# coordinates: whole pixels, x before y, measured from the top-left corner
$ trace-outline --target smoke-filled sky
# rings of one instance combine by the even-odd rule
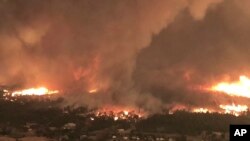
[[[53,89],[58,89],[68,93],[68,98],[70,102],[92,106],[101,106],[106,104],[130,106],[139,106],[149,110],[157,110],[169,104],[182,104],[194,106],[219,104],[221,100],[229,102],[233,100],[225,96],[215,96],[203,91],[196,92],[198,88],[224,79],[237,79],[240,74],[248,75],[250,71],[249,61],[250,57],[250,11],[248,7],[250,3],[248,0],[161,0],[154,1],[150,0],[47,0],[40,1],[36,0],[0,0],[0,85],[8,85],[22,87],[46,86]],[[98,89],[97,94],[89,94],[88,90]]]

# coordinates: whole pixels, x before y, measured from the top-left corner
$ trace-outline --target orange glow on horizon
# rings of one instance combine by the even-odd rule
[[[37,88],[32,88],[16,91],[12,92],[11,95],[14,96],[20,96],[31,95],[35,95],[39,96],[43,95],[47,95],[59,93],[59,91],[57,90],[50,90],[45,87],[39,87]]]
[[[180,109],[174,107],[170,110],[168,114],[174,114],[175,112],[182,111],[190,112],[195,113],[199,113],[204,114],[209,113],[209,114],[213,113],[226,114],[230,114],[236,116],[244,115],[248,110],[248,106],[246,105],[242,105],[233,103],[231,104],[221,104],[215,107],[194,107],[192,108],[188,106],[184,106]],[[177,107],[179,106],[178,104]]]
[[[206,108],[196,108],[192,110],[192,112],[197,113],[211,113],[215,112]]]
[[[247,112],[248,110],[248,106],[246,105],[235,105],[234,103],[231,105],[220,105],[220,108],[225,110],[225,114],[232,114],[236,116],[238,116],[244,112]]]

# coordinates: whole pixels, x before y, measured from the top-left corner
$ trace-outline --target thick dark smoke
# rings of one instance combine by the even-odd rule
[[[161,31],[161,33],[154,37],[150,47],[144,49],[140,54],[137,60],[137,67],[134,74],[138,87],[143,91],[148,91],[164,103],[180,103],[192,106],[209,106],[218,105],[222,103],[249,103],[247,99],[240,99],[238,98],[215,94],[215,95],[205,91],[197,91],[199,87],[208,85],[223,80],[234,81],[239,79],[239,75],[249,75],[250,43],[248,39],[250,34],[249,21],[250,23],[250,11],[244,6],[250,3],[246,1],[239,2],[234,0],[229,0],[218,5],[215,10],[209,10],[203,20],[195,21],[187,11],[179,15],[174,22],[170,24],[167,28]]]
[[[233,101],[227,97],[218,97],[202,92],[197,92],[193,89],[219,80],[228,76],[235,79],[240,74],[247,74],[249,70],[249,45],[248,37],[250,33],[250,12],[247,6],[249,2],[245,0],[240,2],[235,0],[159,0],[155,1],[149,0],[76,0],[72,1],[66,0],[46,0],[42,1],[32,0],[0,0],[0,85],[14,85],[22,87],[31,87],[44,85],[53,89],[58,89],[68,93],[68,101],[89,106],[101,106],[106,104],[128,106],[138,106],[150,110],[156,110],[169,104],[180,103],[191,105],[212,105],[220,100]],[[90,89],[98,89],[96,94],[87,94]]]

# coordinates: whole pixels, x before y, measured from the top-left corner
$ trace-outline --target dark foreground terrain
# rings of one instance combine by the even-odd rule
[[[28,137],[33,138],[29,140],[33,140],[80,141],[97,140],[101,141],[110,140],[116,141],[123,140],[131,140],[152,141],[156,140],[167,141],[200,141],[224,141],[228,140],[229,124],[250,124],[250,113],[237,117],[227,114],[207,113],[191,113],[183,111],[178,111],[173,114],[156,114],[141,118],[137,115],[133,113],[125,114],[121,112],[120,116],[124,118],[114,119],[113,112],[104,113],[101,115],[96,115],[95,109],[89,110],[83,107],[66,106],[62,106],[63,99],[59,98],[52,100],[49,98],[40,98],[19,97],[15,98],[1,98],[0,103],[0,140],[21,140],[28,140]]]

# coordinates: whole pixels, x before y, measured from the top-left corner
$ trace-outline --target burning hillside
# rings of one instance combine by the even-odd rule
[[[232,96],[236,96],[250,98],[250,80],[247,76],[243,76],[243,75],[239,77],[239,81],[229,83],[227,82],[222,82],[211,88],[212,91],[216,91],[224,93]]]
[[[59,93],[59,91],[57,90],[50,90],[44,87],[41,87],[37,88],[32,88],[21,90],[15,91],[10,94],[13,96],[24,96],[35,95],[39,96],[44,95],[49,95]]]
[[[133,107],[128,110],[124,108],[120,111],[137,111],[136,109],[150,113],[162,112],[167,109],[171,112],[183,109],[192,112],[211,112],[226,113],[237,115],[248,111],[250,94],[249,64],[250,44],[248,38],[250,34],[249,28],[250,14],[248,9],[249,1],[226,0],[160,0],[156,2],[151,0],[108,0],[104,2],[100,0],[92,0],[70,1],[66,0],[40,1],[29,0],[25,1],[17,0],[9,1],[1,0],[0,5],[0,15],[2,19],[0,23],[0,85],[7,86],[8,93],[13,97],[22,96],[31,96],[50,95],[64,92],[65,104],[85,106],[89,108],[121,107]],[[34,86],[49,86],[47,87],[36,87]],[[126,116],[126,112],[121,115]]]

